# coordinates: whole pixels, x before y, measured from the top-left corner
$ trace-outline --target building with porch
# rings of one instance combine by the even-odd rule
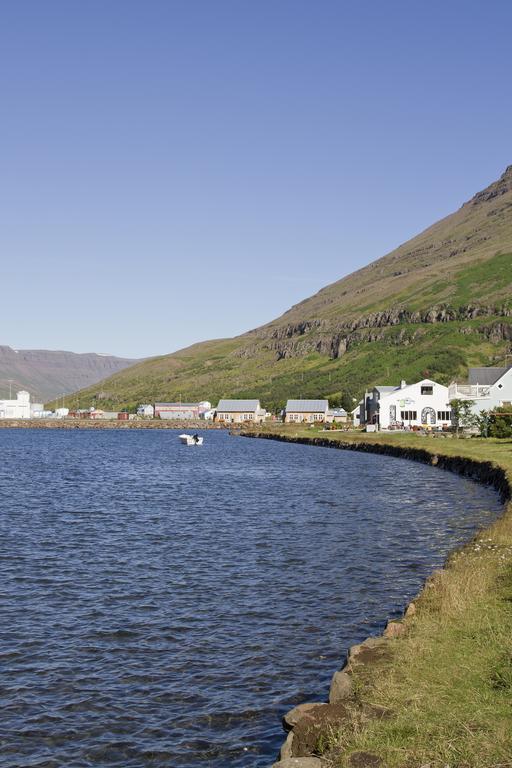
[[[484,411],[491,411],[499,407],[509,407],[512,411],[512,366],[504,367],[470,368],[467,383],[452,382],[449,387],[449,399],[472,400],[472,410],[476,415]]]

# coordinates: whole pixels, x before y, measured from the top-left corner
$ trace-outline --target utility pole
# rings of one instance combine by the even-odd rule
[[[13,380],[11,379],[9,379],[9,400],[12,400],[12,386]]]

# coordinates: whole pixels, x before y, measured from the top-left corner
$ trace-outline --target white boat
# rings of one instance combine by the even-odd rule
[[[185,445],[203,445],[203,437],[198,435],[181,434],[179,437],[181,443]]]

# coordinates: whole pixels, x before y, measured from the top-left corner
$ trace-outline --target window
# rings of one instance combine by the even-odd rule
[[[439,421],[450,421],[451,419],[451,412],[449,411],[438,411],[437,413],[437,417]]]
[[[407,421],[416,420],[417,418],[417,412],[415,411],[401,411],[401,420],[403,421]]]
[[[431,385],[422,385],[421,388],[421,395],[433,395],[433,386]]]

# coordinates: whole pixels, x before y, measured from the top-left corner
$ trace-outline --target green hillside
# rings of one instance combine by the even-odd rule
[[[96,385],[68,397],[67,406],[113,408],[132,407],[141,402],[208,399],[215,403],[219,397],[259,397],[267,407],[280,408],[288,397],[330,396],[348,403],[361,396],[365,386],[427,376],[446,383],[465,374],[468,366],[501,363],[512,349],[512,165],[498,180],[467,202],[461,208],[384,257],[325,288],[266,325],[235,338],[209,341],[130,367]]]

